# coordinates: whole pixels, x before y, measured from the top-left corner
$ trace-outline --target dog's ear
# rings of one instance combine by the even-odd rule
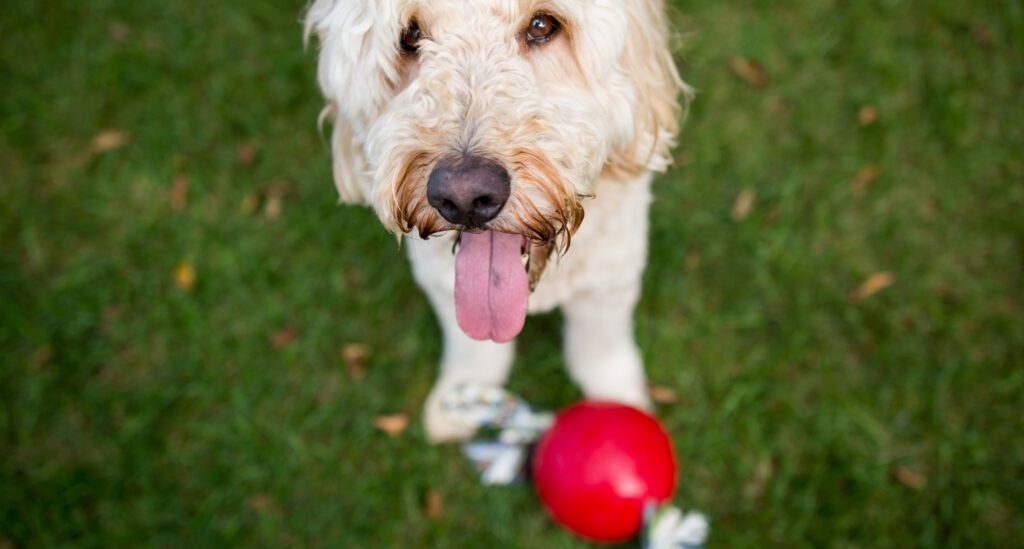
[[[609,162],[612,167],[635,173],[651,170],[664,171],[672,162],[671,150],[680,126],[682,116],[693,92],[681,79],[674,62],[670,44],[670,33],[662,0],[640,0],[630,3],[627,38],[621,66],[630,76],[636,91],[634,114],[635,139],[623,149],[613,152]]]
[[[392,93],[399,76],[396,60],[396,41],[401,27],[389,10],[390,3],[373,0],[315,0],[305,14],[304,23],[306,41],[315,34],[319,43],[318,80],[322,92],[328,103],[320,120],[329,119],[333,126],[331,143],[334,179],[342,202],[368,204],[371,183],[362,149],[361,139],[373,114],[379,112]]]
[[[372,186],[372,182],[367,170],[361,144],[355,140],[351,127],[346,120],[337,116],[336,107],[332,104],[328,104],[321,116],[321,123],[326,119],[330,119],[332,123],[331,149],[332,155],[332,170],[334,182],[341,202],[348,204],[358,204],[365,205],[370,203],[369,193]]]

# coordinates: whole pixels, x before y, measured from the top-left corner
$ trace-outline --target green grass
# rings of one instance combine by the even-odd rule
[[[312,53],[303,53],[297,20],[304,2],[47,1],[8,0],[0,14],[0,493],[0,546],[130,546],[573,547],[582,544],[549,521],[528,487],[482,488],[456,447],[426,445],[418,410],[433,380],[439,348],[432,312],[412,281],[400,251],[367,210],[336,207],[325,146],[314,125],[320,105]],[[680,402],[659,408],[683,465],[678,500],[710,514],[715,547],[1007,547],[1024,540],[1024,38],[1024,8],[1020,3],[898,0],[725,2],[696,0],[680,4],[672,18],[685,37],[683,73],[700,90],[680,146],[687,163],[659,179],[653,211],[650,265],[638,314],[638,336],[653,382],[677,390]],[[560,407],[579,396],[562,371],[556,314],[528,322],[511,387],[542,407]],[[366,344],[373,352],[361,382],[348,375],[339,350],[348,343]],[[90,141],[104,128],[130,132],[130,144],[102,154],[90,153]],[[372,427],[376,414],[408,412],[414,423],[394,439]],[[734,57],[752,58],[763,67],[766,84],[753,86],[729,69]],[[891,271],[895,284],[861,301],[849,297],[868,276]],[[277,220],[242,206],[286,189]],[[177,176],[188,178],[188,208],[172,210],[169,189]],[[174,269],[183,262],[195,266],[196,282],[190,293],[175,286]],[[729,214],[744,189],[756,195],[750,214],[737,222]],[[859,170],[873,163],[880,174],[859,194],[850,187]],[[425,517],[423,499],[433,489],[445,499],[441,517]],[[878,108],[878,121],[862,127],[856,117],[865,104]],[[296,335],[290,345],[273,345],[274,336],[286,328]],[[255,162],[238,161],[237,149],[258,146]]]

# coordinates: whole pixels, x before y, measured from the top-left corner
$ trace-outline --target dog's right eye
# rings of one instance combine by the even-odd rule
[[[549,42],[559,31],[561,27],[558,20],[553,16],[543,13],[538,13],[533,16],[527,28],[524,32],[526,43],[538,45]]]
[[[403,53],[412,55],[418,53],[418,44],[423,34],[414,20],[403,32],[400,41],[400,46]]]

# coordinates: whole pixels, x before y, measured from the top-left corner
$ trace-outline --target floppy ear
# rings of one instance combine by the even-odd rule
[[[673,162],[671,153],[685,108],[693,94],[692,89],[682,81],[675,65],[670,46],[670,36],[663,0],[638,0],[630,3],[627,37],[621,65],[629,75],[636,91],[634,111],[635,140],[622,149],[611,154],[610,165],[628,172],[639,173],[648,170],[664,171]]]
[[[373,0],[315,0],[306,12],[304,23],[306,40],[315,33],[319,41],[318,82],[328,104],[321,115],[321,122],[328,118],[333,124],[331,144],[334,180],[343,203],[367,204],[372,182],[362,150],[361,139],[374,115],[381,110],[399,78],[396,62],[397,37],[400,32],[399,17],[391,11],[390,3]]]
[[[355,139],[350,124],[345,120],[337,116],[336,107],[332,104],[328,104],[321,116],[321,122],[325,119],[330,119],[332,123],[331,150],[332,154],[332,172],[335,185],[342,203],[366,205],[370,203],[369,193],[372,186],[372,182],[362,150],[362,145]]]

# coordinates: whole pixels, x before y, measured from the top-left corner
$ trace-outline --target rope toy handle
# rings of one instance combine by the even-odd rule
[[[702,549],[710,533],[710,526],[707,517],[700,512],[692,511],[684,514],[679,508],[666,504],[659,506],[654,502],[647,502],[644,509],[644,525],[641,530],[641,545],[643,549]]]

